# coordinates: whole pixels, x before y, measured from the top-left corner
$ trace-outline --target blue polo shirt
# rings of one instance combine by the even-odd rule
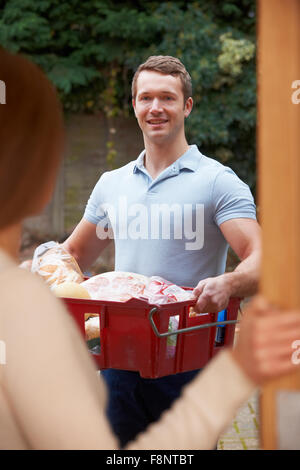
[[[84,215],[85,219],[96,225],[97,233],[101,239],[108,236],[115,239],[115,270],[135,272],[149,276],[158,275],[178,285],[195,287],[201,279],[222,274],[225,270],[228,245],[220,229],[220,225],[225,221],[236,218],[245,218],[256,219],[256,211],[254,201],[248,186],[240,180],[232,170],[216,161],[201,154],[196,145],[191,145],[185,153],[156,177],[152,179],[144,165],[144,150],[137,159],[118,169],[102,174],[89,199]]]

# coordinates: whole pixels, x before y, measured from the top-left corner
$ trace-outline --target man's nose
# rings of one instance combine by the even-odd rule
[[[155,98],[152,100],[151,107],[150,111],[154,113],[158,113],[162,111],[161,103],[159,99],[157,98]]]

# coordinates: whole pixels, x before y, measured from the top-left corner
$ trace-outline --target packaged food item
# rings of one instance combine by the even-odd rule
[[[89,341],[93,339],[100,338],[100,325],[99,316],[97,315],[92,317],[91,317],[85,321],[85,337],[86,341]]]
[[[52,290],[54,294],[58,297],[69,298],[90,299],[90,295],[86,289],[80,284],[75,282],[63,282],[63,283],[56,285]]]
[[[104,273],[94,276],[80,284],[89,292],[92,299],[97,300],[101,300],[125,302],[134,297],[138,298],[142,296],[146,286],[149,281],[147,277],[136,273],[112,271]]]
[[[167,337],[167,357],[172,357],[174,356],[176,352],[177,336],[176,334]],[[179,322],[179,315],[175,315],[177,316],[170,316],[169,321],[168,332],[175,332],[178,330]]]
[[[215,341],[217,345],[222,345],[224,344],[225,336],[225,325],[223,325],[216,328],[216,334]],[[217,322],[226,321],[227,319],[227,309],[223,309],[222,311],[218,312]]]
[[[188,291],[158,276],[151,276],[149,282],[144,291],[143,295],[149,303],[158,304],[162,304],[190,300],[193,298],[192,291]]]
[[[40,275],[49,286],[53,288],[64,282],[73,282],[80,283],[85,279],[74,257],[67,252],[59,243],[53,242],[47,242],[37,247],[34,253],[32,264],[31,271]]]

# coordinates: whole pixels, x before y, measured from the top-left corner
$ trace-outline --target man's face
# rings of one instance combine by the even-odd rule
[[[181,132],[184,132],[184,120],[189,114],[192,108],[193,101],[190,97],[184,104],[184,99],[181,81],[179,76],[166,75],[153,71],[143,71],[138,75],[137,84],[136,96],[133,101],[133,105],[138,122],[145,138],[149,141],[155,143],[163,143],[167,141],[175,140]]]

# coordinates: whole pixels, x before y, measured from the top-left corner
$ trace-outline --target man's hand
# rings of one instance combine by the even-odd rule
[[[292,358],[294,351],[293,346],[294,342],[300,340],[300,311],[283,311],[271,305],[261,296],[256,296],[248,306],[242,319],[237,341],[232,353],[234,359],[253,382],[259,385],[268,380],[273,379],[281,375],[293,372],[296,366],[293,362]]]
[[[208,278],[200,281],[195,288],[193,292],[194,297],[197,298],[197,302],[194,307],[194,310],[198,313],[203,313],[207,312],[216,313],[224,309],[228,306],[229,300],[232,294],[231,290],[231,286],[227,274],[223,274],[214,278]]]

